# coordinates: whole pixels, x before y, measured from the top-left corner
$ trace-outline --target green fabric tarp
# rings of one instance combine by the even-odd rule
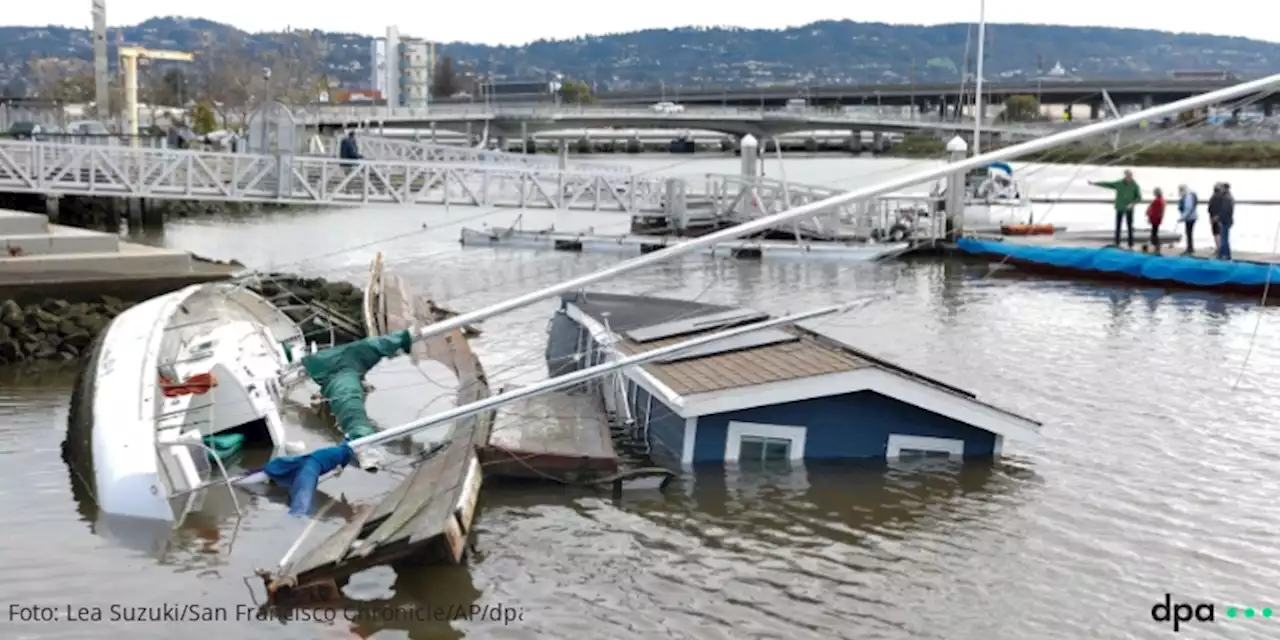
[[[408,353],[412,343],[411,331],[404,330],[382,336],[366,338],[359,341],[321,351],[303,358],[302,363],[308,374],[319,386],[340,428],[349,441],[375,433],[365,407],[365,394],[362,381],[365,374],[385,358],[393,357],[399,353]]]
[[[203,441],[206,446],[207,457],[225,461],[241,451],[245,440],[244,433],[221,433],[204,437]]]

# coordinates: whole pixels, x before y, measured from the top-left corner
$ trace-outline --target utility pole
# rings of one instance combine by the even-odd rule
[[[93,47],[94,63],[95,95],[95,105],[96,117],[100,120],[110,119],[110,93],[109,62],[107,42],[107,29],[105,0],[92,0]]]
[[[916,60],[913,54],[911,61],[909,77],[910,87],[910,98],[911,118],[912,120],[916,119],[917,110],[916,105]]]

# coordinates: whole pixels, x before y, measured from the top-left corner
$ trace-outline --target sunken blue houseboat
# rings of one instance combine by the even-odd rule
[[[1006,439],[1028,441],[1038,438],[1039,423],[982,402],[968,392],[899,367],[812,330],[793,325],[740,336],[627,370],[591,383],[617,425],[624,425],[649,445],[652,458],[675,469],[702,463],[836,459],[893,459],[912,456],[988,457],[999,454]],[[653,297],[582,292],[565,296],[548,329],[547,361],[553,376],[714,331],[764,320],[770,316],[760,311]]]

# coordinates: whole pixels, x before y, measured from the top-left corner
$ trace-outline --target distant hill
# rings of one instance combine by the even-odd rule
[[[456,68],[505,79],[542,79],[554,72],[595,85],[601,91],[667,86],[738,87],[789,84],[940,82],[959,81],[973,25],[907,26],[845,21],[825,21],[776,31],[720,28],[659,29],[558,41],[538,41],[519,47],[444,42],[437,55],[453,57]],[[1242,38],[1129,29],[1027,25],[989,25],[986,76],[1011,80],[1035,76],[1059,62],[1069,73],[1088,78],[1154,77],[1179,69],[1227,69],[1247,78],[1280,71],[1280,44]],[[249,34],[224,24],[199,19],[164,17],[121,29],[124,42],[148,47],[210,52],[234,41],[255,57],[281,51],[297,34]],[[57,27],[8,27],[0,27],[0,85],[12,93],[24,92],[30,59],[88,60],[92,57],[89,31]],[[315,32],[328,46],[317,70],[353,89],[369,85],[371,37],[356,34]]]

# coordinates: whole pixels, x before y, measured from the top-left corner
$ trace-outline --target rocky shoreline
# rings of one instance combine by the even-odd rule
[[[0,300],[0,365],[48,361],[73,361],[88,356],[94,339],[107,327],[111,320],[135,303],[103,295],[100,300],[89,302],[73,302],[55,299],[24,305],[12,300]],[[350,283],[282,274],[273,274],[251,288],[283,308],[291,304],[302,308],[284,310],[297,322],[305,322],[313,313],[303,304],[318,303],[344,316],[361,330],[361,336],[342,331],[336,336],[340,342],[363,337],[362,305],[363,291]]]

